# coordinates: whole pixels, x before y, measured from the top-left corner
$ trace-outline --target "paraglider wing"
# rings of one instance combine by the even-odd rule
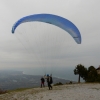
[[[52,24],[61,28],[69,33],[74,39],[78,44],[81,44],[81,36],[79,31],[77,27],[70,21],[62,17],[56,15],[48,14],[36,14],[32,15],[26,16],[20,19],[13,25],[12,29],[12,33],[14,33],[17,27],[21,24],[26,22],[37,21],[44,22],[50,24]]]

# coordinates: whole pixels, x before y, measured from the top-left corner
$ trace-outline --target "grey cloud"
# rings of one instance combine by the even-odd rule
[[[11,68],[11,66],[15,68],[19,66],[22,67],[32,66],[36,66],[39,67],[44,65],[48,67],[51,65],[52,66],[74,66],[78,64],[79,63],[89,66],[89,64],[94,64],[92,65],[98,66],[100,62],[99,60],[100,58],[99,53],[100,55],[100,38],[99,40],[100,34],[99,24],[100,20],[100,11],[99,13],[100,5],[99,7],[100,1],[98,0],[83,0],[74,0],[76,1],[70,0],[65,1],[57,0],[48,0],[17,0],[16,1],[12,0],[6,1],[8,0],[1,0],[0,7],[1,16],[0,17],[0,27],[1,25],[0,32],[0,43],[1,41],[0,48],[0,58],[2,66],[6,67]],[[36,13],[50,13],[62,16],[68,19],[74,23],[77,26],[81,33],[82,37],[82,44],[76,44],[72,37],[67,33],[63,30],[59,28],[52,25],[47,25],[49,24],[35,22],[34,24],[32,23],[23,24],[19,26],[16,30],[15,34],[12,34],[11,31],[12,25],[20,18],[27,15],[34,14]]]

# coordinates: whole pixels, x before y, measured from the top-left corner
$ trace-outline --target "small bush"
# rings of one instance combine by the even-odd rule
[[[7,90],[4,90],[0,89],[0,94],[8,93],[7,92]]]
[[[60,81],[59,83],[54,84],[54,86],[63,85]]]
[[[72,84],[72,81],[70,81],[69,84]]]

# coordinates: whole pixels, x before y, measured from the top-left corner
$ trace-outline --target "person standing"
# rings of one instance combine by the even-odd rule
[[[41,88],[46,86],[44,84],[45,82],[45,80],[42,76],[41,78]]]
[[[47,75],[47,81],[49,90],[52,89],[51,83],[52,84],[53,83],[52,76],[51,74],[51,76]]]

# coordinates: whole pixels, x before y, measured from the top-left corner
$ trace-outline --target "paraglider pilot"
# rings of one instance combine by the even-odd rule
[[[49,90],[52,89],[51,83],[52,84],[53,83],[52,76],[53,75],[48,76],[50,75],[47,75],[47,82]]]

